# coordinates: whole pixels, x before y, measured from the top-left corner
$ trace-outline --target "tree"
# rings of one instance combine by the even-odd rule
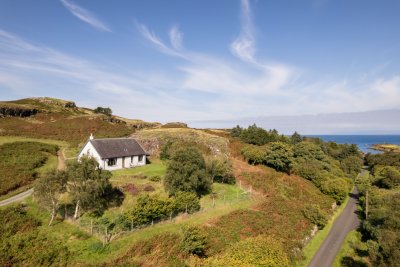
[[[199,197],[211,191],[211,181],[206,172],[206,166],[205,161],[199,150],[195,147],[179,148],[172,156],[167,168],[166,175],[164,181],[164,186],[166,190],[170,195],[174,195],[179,191],[196,193]]]
[[[302,142],[303,139],[302,138],[300,134],[299,134],[295,131],[291,137],[290,137],[292,144],[296,144]]]
[[[273,142],[267,145],[267,152],[265,156],[265,163],[269,166],[279,171],[290,173],[291,167],[292,169],[293,157],[293,151],[290,145],[286,143],[280,142]]]
[[[391,166],[384,166],[376,172],[376,180],[375,184],[383,188],[392,189],[400,186],[400,170],[395,167]]]
[[[214,182],[231,184],[235,184],[235,177],[233,173],[232,166],[232,165],[227,159],[215,158],[210,158],[212,159],[207,159],[206,164],[207,172],[213,183]]]
[[[311,160],[315,159],[316,160],[321,161],[325,160],[325,155],[321,148],[317,145],[311,142],[299,142],[301,143],[297,143],[294,147],[294,157],[298,158],[302,158],[307,160]]]
[[[100,107],[96,107],[98,108],[94,109],[94,112],[97,113],[103,114],[109,116],[113,115],[112,114],[112,110],[108,107],[106,108]]]
[[[78,219],[80,210],[88,211],[92,211],[100,213],[105,209],[110,199],[114,192],[113,188],[109,180],[111,176],[111,172],[99,168],[97,161],[92,158],[82,157],[79,162],[77,161],[68,165],[66,173],[68,178],[68,183],[67,188],[68,192],[72,198],[75,205],[75,210],[74,219]]]
[[[34,186],[34,192],[35,198],[41,205],[45,207],[49,210],[51,214],[51,218],[49,223],[49,227],[51,225],[57,213],[60,203],[60,195],[65,192],[67,181],[66,175],[64,171],[52,171],[41,178],[37,180]]]
[[[341,168],[344,172],[348,174],[352,177],[356,177],[360,172],[362,168],[363,161],[362,160],[359,156],[349,156],[345,158],[339,163],[341,164]]]

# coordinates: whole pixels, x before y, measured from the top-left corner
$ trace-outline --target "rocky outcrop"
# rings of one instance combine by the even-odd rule
[[[27,117],[32,116],[38,113],[38,110],[33,108],[14,107],[0,106],[0,117]]]

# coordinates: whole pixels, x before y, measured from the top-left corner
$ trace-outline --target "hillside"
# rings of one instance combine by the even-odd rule
[[[159,123],[150,123],[139,120],[133,120],[120,117],[114,115],[110,116],[95,113],[92,109],[77,107],[75,102],[45,97],[39,98],[29,98],[12,101],[4,101],[0,102],[0,136],[19,136],[37,138],[52,139],[66,141],[75,146],[85,141],[91,132],[97,137],[119,137],[128,136],[138,129],[156,127],[160,125]]]

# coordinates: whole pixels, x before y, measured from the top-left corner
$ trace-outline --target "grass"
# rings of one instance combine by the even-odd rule
[[[312,258],[322,244],[329,233],[335,221],[339,216],[342,212],[346,206],[349,200],[349,196],[347,196],[347,197],[343,203],[337,209],[334,214],[329,221],[322,230],[319,230],[316,234],[311,240],[304,248],[303,250],[304,256],[304,260],[298,262],[296,266],[308,266]]]
[[[354,249],[351,244],[355,244],[357,241],[361,240],[361,236],[359,232],[356,231],[358,230],[353,230],[347,235],[339,251],[332,265],[332,267],[340,267],[342,266],[341,262],[344,257],[348,256],[352,256],[355,254]]]

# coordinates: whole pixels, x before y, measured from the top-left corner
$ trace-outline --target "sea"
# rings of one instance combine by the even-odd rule
[[[318,137],[327,142],[332,141],[341,144],[356,144],[361,151],[365,153],[369,153],[373,154],[382,153],[382,152],[371,149],[372,145],[377,144],[393,144],[400,145],[400,135],[306,135],[312,137]]]

